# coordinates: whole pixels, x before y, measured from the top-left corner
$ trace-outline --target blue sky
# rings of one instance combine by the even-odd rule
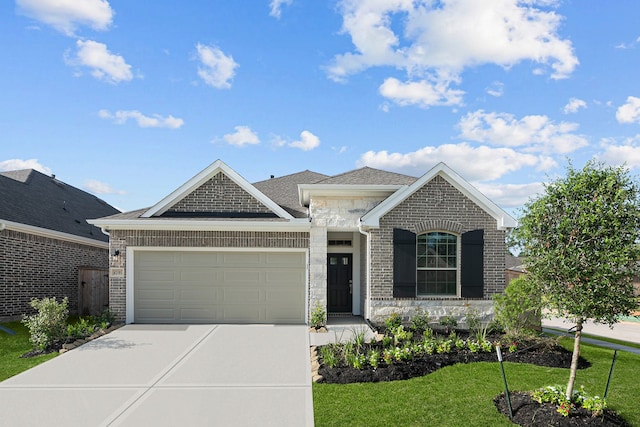
[[[303,0],[199,1],[18,0],[0,3],[0,46],[5,56],[0,72],[0,170],[35,168],[99,196],[122,211],[151,206],[217,159],[221,159],[251,182],[305,170],[334,174],[366,166],[420,176],[442,160],[502,207],[516,215],[520,206],[542,189],[541,182],[563,175],[568,159],[578,168],[591,158],[615,165],[626,163],[635,175],[640,167],[640,89],[637,84],[640,67],[640,3],[635,0],[527,0],[349,0],[327,1]]]

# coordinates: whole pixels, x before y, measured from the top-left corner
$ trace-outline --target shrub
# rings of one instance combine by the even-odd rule
[[[535,334],[535,328],[538,327],[541,310],[541,300],[535,285],[525,275],[512,280],[506,288],[503,294],[494,295],[494,301],[496,321],[504,330],[507,336],[514,338]]]
[[[402,324],[402,319],[399,313],[395,312],[392,312],[384,321],[384,323],[387,330],[395,329],[396,328]]]
[[[78,322],[74,324],[69,324],[66,329],[68,337],[72,338],[81,339],[90,336],[94,332],[96,328],[96,324],[94,319],[90,318],[80,318]]]
[[[23,323],[28,328],[30,335],[30,340],[35,349],[45,350],[56,342],[65,338],[67,330],[66,325],[68,314],[68,298],[65,297],[59,304],[54,296],[53,298],[32,299],[30,305],[37,310],[36,314],[24,316]]]
[[[314,328],[318,329],[326,325],[326,312],[324,308],[320,304],[316,304],[314,308],[311,313],[310,320],[310,326]]]
[[[447,334],[449,334],[452,330],[456,328],[458,324],[457,320],[452,316],[444,316],[439,320],[439,324],[444,327],[446,335]]]
[[[430,319],[427,313],[426,313],[421,309],[417,309],[415,314],[410,318],[410,329],[417,333],[422,333],[428,329],[429,329],[429,323]]]
[[[326,345],[320,347],[320,351],[322,359],[325,365],[330,368],[335,368],[338,364],[339,360],[336,349],[333,345]]]

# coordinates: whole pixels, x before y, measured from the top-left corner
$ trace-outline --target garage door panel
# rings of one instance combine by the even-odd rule
[[[134,322],[142,323],[304,323],[306,300],[306,254],[295,252],[273,252],[135,251],[134,256]]]
[[[222,301],[223,304],[253,304],[258,303],[264,300],[262,297],[262,292],[258,289],[227,288],[222,291],[223,298]]]
[[[305,253],[265,253],[264,255],[265,263],[271,267],[285,267],[283,268],[291,267],[295,268],[295,267],[300,265],[304,265],[306,258]]]
[[[304,309],[297,309],[288,305],[280,306],[266,309],[265,317],[272,319],[273,323],[295,323],[298,318],[304,317]]]
[[[252,286],[256,286],[260,284],[262,280],[261,277],[261,271],[257,269],[242,269],[238,268],[238,269],[229,270],[225,270],[223,274],[222,280],[224,283],[236,285],[241,286],[245,285]]]
[[[274,270],[266,271],[265,278],[265,284],[276,284],[281,285],[296,286],[300,283],[305,281],[305,271],[285,270],[280,269]]]
[[[230,323],[265,323],[265,317],[260,308],[257,306],[249,304],[226,304],[222,310],[222,315],[221,322]]]

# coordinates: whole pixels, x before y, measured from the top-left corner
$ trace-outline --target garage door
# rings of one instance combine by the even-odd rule
[[[305,254],[298,252],[215,252],[193,251],[135,251],[134,256],[134,322],[139,323],[305,323],[306,279]]]

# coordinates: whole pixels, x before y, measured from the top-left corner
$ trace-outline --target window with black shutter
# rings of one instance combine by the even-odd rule
[[[409,230],[399,229],[393,229],[394,260],[393,265],[393,275],[394,279],[393,288],[393,296],[399,298],[408,298],[416,296],[416,235]]]
[[[475,230],[462,234],[461,239],[461,296],[464,298],[482,298],[484,295],[483,276],[484,230]]]

